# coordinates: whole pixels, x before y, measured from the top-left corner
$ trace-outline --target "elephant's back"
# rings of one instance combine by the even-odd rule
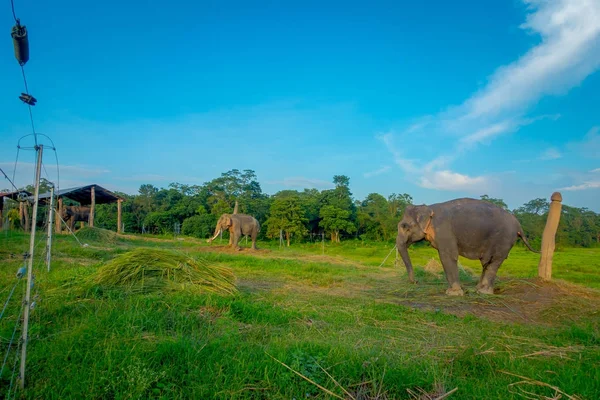
[[[497,205],[481,200],[466,198],[454,200],[446,203],[442,212],[452,227],[452,230],[457,237],[487,237],[492,238],[496,236],[512,236],[517,234],[518,230],[518,223],[515,225],[516,218],[510,213]]]

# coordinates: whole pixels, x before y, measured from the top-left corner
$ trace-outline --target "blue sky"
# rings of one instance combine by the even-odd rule
[[[170,182],[201,184],[232,168],[255,170],[265,192],[308,187],[329,188],[334,174],[349,175],[354,196],[363,199],[368,193],[410,193],[417,203],[430,203],[464,196],[477,197],[483,194],[503,198],[512,208],[560,189],[566,204],[600,210],[600,0],[539,0],[435,2],[273,2],[210,1],[42,2],[15,0],[16,13],[29,30],[31,56],[25,67],[31,92],[39,100],[33,111],[37,131],[51,136],[58,148],[62,188],[95,182],[113,190],[135,193],[142,182],[165,188]],[[3,90],[0,99],[0,167],[12,175],[18,138],[31,132],[26,108],[17,98],[24,86],[9,38],[0,44],[0,77]],[[16,176],[18,186],[31,183],[34,153],[21,151]],[[56,179],[51,151],[44,156],[48,178]],[[7,31],[15,23],[7,6],[0,18]]]

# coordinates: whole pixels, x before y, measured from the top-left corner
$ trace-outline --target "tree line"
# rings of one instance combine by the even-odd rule
[[[333,180],[334,188],[320,191],[316,189],[292,190],[283,190],[271,195],[264,194],[254,171],[233,169],[202,185],[169,184],[167,188],[158,188],[150,184],[141,185],[137,194],[133,195],[116,192],[126,200],[123,204],[123,221],[126,232],[161,234],[172,234],[178,223],[182,234],[206,239],[213,234],[216,222],[222,213],[232,213],[236,200],[239,205],[239,213],[253,215],[261,224],[260,239],[283,239],[288,246],[295,242],[312,240],[325,234],[328,241],[339,242],[343,239],[386,241],[395,241],[398,223],[407,205],[413,204],[413,198],[408,194],[391,194],[387,198],[377,193],[371,193],[364,200],[354,199],[350,187],[350,179],[343,175],[334,175]],[[584,208],[577,208],[563,204],[561,218],[557,234],[557,245],[565,247],[589,247],[598,245],[600,241],[600,214]],[[496,204],[514,214],[520,222],[529,242],[539,249],[550,203],[544,198],[534,199],[513,210],[509,210],[504,200],[482,195],[480,199]],[[95,222],[97,227],[115,230],[117,222],[116,204],[96,205]]]

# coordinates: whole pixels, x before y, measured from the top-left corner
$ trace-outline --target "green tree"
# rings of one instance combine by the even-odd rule
[[[357,215],[357,208],[352,198],[352,194],[349,188],[349,183],[350,179],[344,175],[334,175],[333,180],[335,185],[334,189],[325,190],[321,192],[319,202],[319,207],[321,211],[324,207],[329,206],[333,207],[338,210],[345,211],[348,213],[347,221],[354,226]],[[353,229],[344,229],[347,233],[357,232],[355,225]],[[319,214],[320,218],[322,218],[320,210]],[[321,223],[319,226],[323,226]]]
[[[547,213],[549,209],[549,203],[546,199],[540,198],[536,198],[526,203],[521,207],[516,210],[519,213],[526,213],[538,215],[543,215]]]
[[[307,232],[305,224],[309,221],[305,216],[305,211],[301,205],[300,197],[297,193],[280,193],[275,196],[270,208],[270,215],[266,222],[267,228],[267,236],[271,238],[279,237],[280,231],[284,232],[288,248],[290,245],[290,239],[293,234],[302,238]]]
[[[331,242],[340,242],[340,232],[354,233],[356,229],[355,225],[350,220],[350,211],[341,209],[331,205],[326,205],[321,208],[320,213],[321,221],[318,226],[323,227],[326,232],[331,235]]]
[[[489,202],[498,206],[508,211],[509,211],[509,209],[505,202],[501,199],[493,198],[489,197],[487,194],[483,194],[485,195],[480,196],[481,200]]]
[[[357,213],[358,228],[363,232],[366,238],[377,240],[387,240],[387,232],[386,228],[389,217],[389,208],[388,201],[381,195],[377,193],[370,193],[365,200],[359,203],[359,207]]]

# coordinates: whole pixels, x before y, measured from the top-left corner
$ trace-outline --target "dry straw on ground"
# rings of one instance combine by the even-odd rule
[[[91,242],[107,244],[113,244],[117,242],[119,237],[116,233],[105,229],[93,227],[85,227],[77,231],[76,235],[79,240],[85,242]]]
[[[206,261],[199,258],[192,258],[182,253],[160,249],[138,248],[117,257],[100,268],[92,278],[92,282],[107,288],[118,288],[133,292],[141,292],[187,290],[194,292],[207,292],[223,294],[233,294],[237,292],[234,274],[229,268],[211,265]]]
[[[442,265],[434,258],[430,258],[423,268],[425,271],[436,276],[441,276],[444,270],[443,269]]]

